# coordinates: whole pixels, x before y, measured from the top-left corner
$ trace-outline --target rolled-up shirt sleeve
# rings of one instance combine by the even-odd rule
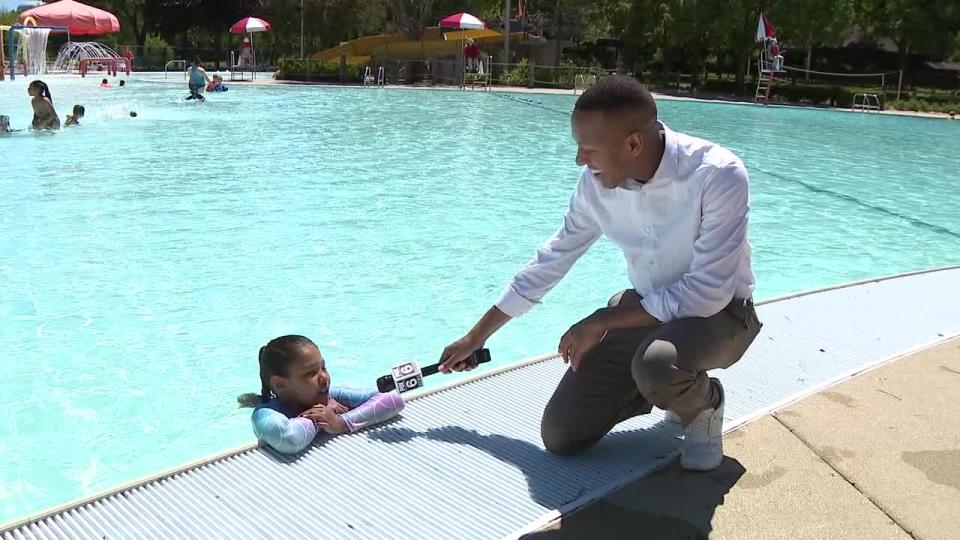
[[[702,215],[698,237],[694,244],[690,268],[678,281],[651,291],[642,297],[641,304],[648,313],[662,322],[667,322],[682,317],[708,317],[720,312],[733,299],[736,288],[736,278],[747,239],[749,203],[748,176],[742,162],[720,167],[704,185],[702,199]]]
[[[586,182],[593,181],[586,169],[581,176],[573,195],[562,226],[538,249],[530,262],[517,273],[495,304],[502,312],[511,317],[517,317],[525,313],[541,300],[567,273],[579,257],[583,255],[600,236],[601,228],[594,216],[587,200],[589,187]]]

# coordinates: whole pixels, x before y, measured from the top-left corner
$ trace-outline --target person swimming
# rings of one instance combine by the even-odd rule
[[[60,130],[60,121],[52,103],[52,98],[48,86],[43,81],[35,80],[28,87],[28,93],[32,98],[31,103],[34,113],[34,115],[31,126],[34,130]]]
[[[229,88],[223,84],[223,78],[219,75],[213,75],[212,80],[207,84],[206,89],[209,92],[223,92],[228,91]]]
[[[4,115],[0,115],[0,134],[7,134],[12,132],[9,125],[10,121],[9,116]]]
[[[398,393],[380,393],[374,389],[370,389],[331,385],[331,378],[318,348],[309,338],[297,335],[286,335],[274,339],[260,349],[258,357],[261,386],[260,394],[247,393],[237,397],[241,407],[254,407],[251,419],[254,432],[259,441],[284,454],[295,454],[307,448],[320,431],[334,435],[354,432],[385,421],[397,415],[404,407],[403,399]]]
[[[72,110],[72,114],[66,116],[66,120],[64,124],[65,127],[74,126],[79,126],[79,120],[84,117],[85,113],[85,108],[81,105],[75,105]]]
[[[103,79],[102,80],[100,86],[102,89],[106,89],[110,88],[110,86],[108,81],[109,80],[105,78]]]
[[[190,94],[186,99],[189,100],[197,99],[201,101],[205,101],[201,91],[211,79],[203,68],[199,57],[196,57],[189,71],[189,77],[188,86]]]

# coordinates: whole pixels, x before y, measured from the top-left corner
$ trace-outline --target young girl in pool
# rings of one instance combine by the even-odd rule
[[[31,125],[34,130],[60,130],[60,121],[52,103],[52,97],[48,87],[43,81],[35,80],[28,85],[28,94],[32,97],[31,104],[34,112],[34,116]]]
[[[403,399],[396,393],[379,393],[375,390],[335,386],[330,385],[331,378],[318,348],[310,339],[297,335],[287,335],[272,340],[259,351],[261,394],[243,394],[237,398],[242,407],[255,407],[252,416],[253,430],[259,440],[281,453],[288,454],[298,453],[307,447],[321,430],[331,434],[352,433],[396,416],[404,407]]]

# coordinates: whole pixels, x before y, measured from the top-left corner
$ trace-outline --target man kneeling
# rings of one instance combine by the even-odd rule
[[[706,370],[728,367],[740,359],[761,329],[751,299],[754,284],[748,239],[748,176],[742,161],[730,151],[708,141],[673,131],[658,118],[656,103],[644,86],[630,77],[612,76],[601,80],[579,96],[572,115],[572,130],[578,146],[576,163],[583,167],[561,228],[538,249],[533,259],[516,275],[498,300],[465,336],[447,346],[441,357],[444,373],[474,368],[464,360],[510,319],[524,314],[557,284],[602,233],[624,250],[632,288],[615,295],[606,305],[570,328],[562,337],[557,351],[570,366],[545,409],[541,429],[544,445],[550,451],[563,454],[578,452],[596,443],[619,422],[659,407],[685,428],[680,464],[687,470],[714,470],[722,461],[723,388],[718,379],[708,377]]]

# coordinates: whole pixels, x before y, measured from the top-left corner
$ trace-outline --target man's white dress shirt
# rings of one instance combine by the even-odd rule
[[[642,305],[649,314],[663,322],[685,317],[708,317],[721,311],[733,298],[744,299],[751,297],[755,281],[751,267],[748,233],[748,174],[742,161],[729,150],[705,140],[672,131],[662,123],[665,147],[661,163],[653,177],[645,183],[630,179],[615,189],[605,189],[588,168],[584,167],[560,229],[537,250],[534,257],[511,281],[495,305],[510,317],[520,316],[540,301],[564,276],[580,256],[603,234],[623,249],[632,286],[642,297]]]

